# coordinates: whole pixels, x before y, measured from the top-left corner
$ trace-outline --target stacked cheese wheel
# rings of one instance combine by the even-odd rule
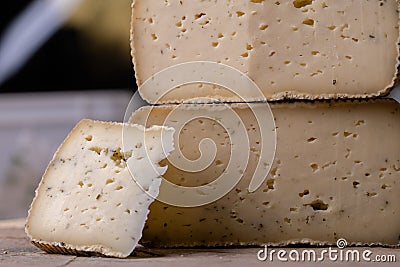
[[[132,53],[140,95],[151,105],[134,112],[126,124],[83,121],[74,129],[55,155],[39,186],[29,214],[26,229],[34,244],[48,252],[91,254],[125,257],[129,255],[141,239],[141,244],[165,247],[176,247],[246,245],[281,245],[302,243],[331,245],[341,238],[354,245],[399,245],[400,203],[400,105],[393,100],[382,98],[396,85],[399,63],[399,3],[395,0],[301,0],[279,1],[257,0],[205,1],[165,0],[136,0],[133,5],[132,30]],[[146,86],[147,81],[156,81],[160,71],[183,63],[182,72],[166,72],[165,87],[187,75],[184,62],[213,62],[224,69],[231,68],[250,80],[260,89],[257,95],[245,86],[238,90],[207,82],[183,84],[166,94],[160,89],[164,84],[154,83],[154,87]],[[210,197],[221,183],[229,190],[214,199]],[[198,205],[188,204],[191,199],[212,199]],[[264,150],[273,150],[271,161],[264,161]],[[123,130],[132,137],[126,146],[121,134]],[[270,146],[265,146],[266,136],[276,136]],[[223,76],[227,84],[234,84],[236,77]],[[260,113],[263,119],[273,116],[269,124],[260,123]],[[181,188],[181,193],[169,193],[167,188]],[[262,182],[251,190],[249,186],[254,180]],[[219,177],[231,177],[232,181],[222,182]]]
[[[207,169],[195,172],[181,168],[182,164],[170,164],[164,178],[180,186],[197,187],[217,179],[228,167],[229,161],[235,161],[228,152],[237,145],[229,141],[229,129],[224,129],[219,119],[238,120],[228,110],[233,109],[248,132],[243,138],[249,140],[249,160],[240,182],[224,197],[207,205],[189,208],[179,207],[158,201],[152,204],[142,240],[145,244],[167,247],[179,246],[274,245],[304,243],[333,245],[339,238],[345,238],[350,245],[398,245],[400,228],[400,105],[395,101],[383,98],[395,86],[399,67],[399,3],[395,0],[382,1],[378,0],[363,1],[353,0],[219,1],[137,0],[133,7],[132,30],[132,51],[138,85],[144,87],[140,93],[145,100],[158,106],[144,108],[133,115],[132,122],[174,126],[190,112],[195,120],[189,121],[180,131],[172,157],[179,152],[190,160],[196,160],[203,155],[199,145],[205,137],[214,140],[218,153]],[[245,89],[240,92],[225,89],[213,84],[186,84],[164,95],[145,86],[147,80],[153,80],[162,69],[191,61],[210,61],[236,68],[255,82],[262,92],[258,97]],[[269,132],[270,128],[261,128],[253,113],[269,113],[265,101],[269,102],[275,122],[277,140],[275,158],[268,174],[260,188],[250,193],[248,188],[254,174],[263,144],[260,135]],[[197,97],[205,97],[226,103],[235,102],[231,105],[224,104],[184,105],[178,108],[175,103],[192,102]],[[236,104],[245,101],[260,101],[257,105]],[[207,114],[207,119],[196,118],[202,114]],[[179,79],[180,72],[170,79]],[[243,150],[241,157],[247,157]]]

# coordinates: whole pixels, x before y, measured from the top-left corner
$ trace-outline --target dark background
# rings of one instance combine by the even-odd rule
[[[0,93],[56,91],[95,90],[110,89],[123,89],[131,91],[136,88],[134,77],[133,67],[131,61],[129,43],[129,18],[127,18],[125,28],[126,26],[126,43],[121,49],[121,45],[113,46],[111,39],[105,45],[104,42],[87,37],[87,30],[84,32],[77,27],[71,27],[66,25],[62,28],[49,40],[37,52],[26,64],[19,72],[0,86]],[[32,0],[7,0],[2,5],[0,12],[0,43],[6,27]],[[125,16],[130,10],[130,1],[125,1],[127,4],[124,12]],[[104,32],[104,38],[107,38],[107,32],[100,28],[93,28],[93,31]],[[95,9],[88,9],[88,15],[94,16],[97,14],[90,14]],[[103,0],[96,0],[92,1],[86,1],[94,4],[98,1],[102,2]]]

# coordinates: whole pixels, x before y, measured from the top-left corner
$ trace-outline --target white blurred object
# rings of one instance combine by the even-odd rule
[[[393,89],[391,93],[388,97],[396,100],[396,101],[400,103],[400,86],[397,86],[397,87]]]
[[[37,0],[31,3],[24,12],[16,18],[5,32],[0,44],[0,85],[19,70],[32,55],[56,32],[69,16],[74,9],[81,0]]]

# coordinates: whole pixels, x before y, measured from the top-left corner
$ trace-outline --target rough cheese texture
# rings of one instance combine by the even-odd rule
[[[395,83],[399,61],[399,22],[398,1],[394,0],[296,0],[284,1],[244,0],[220,1],[136,0],[133,7],[132,30],[132,54],[139,87],[153,75],[167,67],[190,61],[210,61],[222,63],[236,68],[246,74],[258,84],[267,100],[289,98],[316,99],[351,97],[369,97],[385,94]],[[242,101],[231,93],[218,87],[206,85],[200,86],[186,85],[159,99],[144,91],[140,92],[143,98],[150,102],[171,103],[189,99],[194,96],[213,97],[225,101]],[[247,101],[258,100],[246,95],[242,95]]]
[[[142,230],[149,211],[148,207],[155,200],[147,194],[155,196],[158,194],[159,187],[161,180],[158,175],[165,173],[166,168],[158,166],[158,162],[166,157],[162,149],[162,144],[166,153],[170,152],[173,146],[172,141],[173,129],[154,126],[146,130],[141,126],[120,124],[86,120],[82,120],[74,129],[60,147],[48,167],[36,192],[36,196],[33,201],[26,224],[26,232],[34,244],[45,251],[52,252],[76,254],[88,254],[92,253],[118,257],[126,257],[133,251],[142,235]],[[128,164],[135,179],[140,181],[146,193],[136,184],[129,171]],[[124,134],[129,140],[122,145],[122,132],[124,126]]]
[[[267,244],[282,245],[291,243],[334,244],[338,238],[345,238],[349,244],[366,244],[399,245],[400,235],[400,125],[400,104],[390,100],[360,101],[278,103],[271,105],[275,119],[277,134],[277,150],[272,169],[259,189],[251,194],[247,190],[260,150],[260,131],[250,109],[233,105],[247,129],[250,143],[250,158],[248,167],[238,185],[224,197],[209,205],[193,208],[179,208],[156,201],[150,207],[151,212],[144,231],[142,243],[164,247],[195,246],[256,245]],[[170,164],[164,178],[179,185],[194,186],[208,183],[220,175],[227,166],[231,144],[227,137],[226,132],[216,120],[226,115],[225,108],[215,107],[214,118],[197,119],[189,122],[180,132],[174,153],[179,149],[188,158],[193,160],[199,157],[198,144],[203,138],[212,138],[218,149],[217,156],[210,166],[202,172],[192,173],[179,170]],[[157,106],[151,112],[147,123],[174,126],[180,113],[182,117],[189,112],[194,117],[212,108],[208,105],[178,108],[173,121],[166,119],[174,108],[173,106]],[[133,114],[132,122],[143,123],[150,109],[146,107]],[[265,109],[265,104],[257,104],[256,108]]]

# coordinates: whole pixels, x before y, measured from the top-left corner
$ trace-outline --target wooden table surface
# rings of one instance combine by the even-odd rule
[[[282,266],[286,265],[299,266],[321,266],[321,262],[279,262],[276,258],[273,262],[267,261],[259,261],[257,258],[257,252],[262,248],[230,248],[208,249],[147,249],[143,248],[135,250],[135,255],[125,259],[106,258],[94,257],[81,257],[62,255],[46,254],[32,245],[30,243],[24,232],[24,219],[19,220],[7,221],[0,221],[0,266],[39,266],[43,267],[52,266],[66,266],[70,267],[79,266],[94,266],[98,267],[105,266],[171,266],[175,267],[186,266],[203,266],[207,267],[218,266],[227,266],[231,267],[240,266]],[[369,263],[370,266],[400,266],[400,248],[394,249],[375,247],[370,249],[374,255],[395,255],[398,263],[382,263],[378,265],[376,262]],[[365,265],[365,262],[358,263],[334,262],[325,259],[322,266],[358,266]],[[303,248],[285,248],[286,251],[294,249],[301,252]],[[319,248],[314,250],[319,252],[324,248]],[[368,248],[356,248],[361,251]]]

